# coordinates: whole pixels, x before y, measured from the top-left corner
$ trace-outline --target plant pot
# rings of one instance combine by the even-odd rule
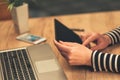
[[[29,17],[28,10],[28,3],[27,5],[26,3],[22,5],[17,7],[13,7],[13,10],[12,8],[11,13],[14,24],[15,29],[18,34],[21,34],[29,31],[28,21]]]

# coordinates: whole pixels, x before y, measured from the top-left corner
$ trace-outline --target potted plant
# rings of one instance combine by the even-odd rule
[[[24,2],[26,1],[22,0],[8,0],[9,3],[8,8],[10,10],[14,24],[15,29],[18,34],[21,34],[29,31],[28,22],[29,17],[28,10],[28,4]]]

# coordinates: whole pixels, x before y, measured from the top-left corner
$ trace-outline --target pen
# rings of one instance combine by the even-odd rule
[[[82,32],[86,31],[84,29],[72,28],[70,29],[73,31],[77,31]]]

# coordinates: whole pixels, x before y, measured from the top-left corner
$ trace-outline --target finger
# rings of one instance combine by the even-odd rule
[[[85,46],[90,49],[91,47],[91,45],[89,44]]]
[[[84,41],[92,34],[90,33],[81,33],[80,37],[82,40],[83,41]]]
[[[60,43],[65,45],[68,46],[72,46],[76,43],[72,42],[67,42],[59,41]]]
[[[80,39],[82,40],[83,43],[85,41],[86,37],[82,35],[80,35]]]
[[[55,40],[54,42],[58,49],[64,52],[69,53],[70,49],[71,48],[67,46],[60,43]]]
[[[67,61],[68,59],[68,57],[67,53],[66,53],[62,51],[61,50],[61,54]]]
[[[86,36],[85,33],[82,33],[78,36],[81,38],[82,42],[84,41]]]
[[[83,46],[84,44],[85,46],[89,44],[91,44],[89,43],[94,41],[99,37],[95,35],[93,35],[89,37],[83,42]]]
[[[92,46],[91,50],[101,50],[101,48],[102,50],[101,45],[98,45],[93,47]]]

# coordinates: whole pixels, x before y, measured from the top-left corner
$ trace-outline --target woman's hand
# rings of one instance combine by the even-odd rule
[[[87,34],[82,34],[81,37],[83,41],[83,45],[87,46],[88,45],[92,42],[96,44],[96,45],[90,48],[93,50],[101,50],[105,48],[109,45],[111,44],[111,40],[109,36],[97,33],[89,33]]]
[[[54,40],[54,42],[56,46],[61,53],[63,55],[70,65],[84,65],[91,66],[91,60],[92,50],[91,50],[84,46],[80,44],[71,42],[66,42],[60,41],[58,42]]]

